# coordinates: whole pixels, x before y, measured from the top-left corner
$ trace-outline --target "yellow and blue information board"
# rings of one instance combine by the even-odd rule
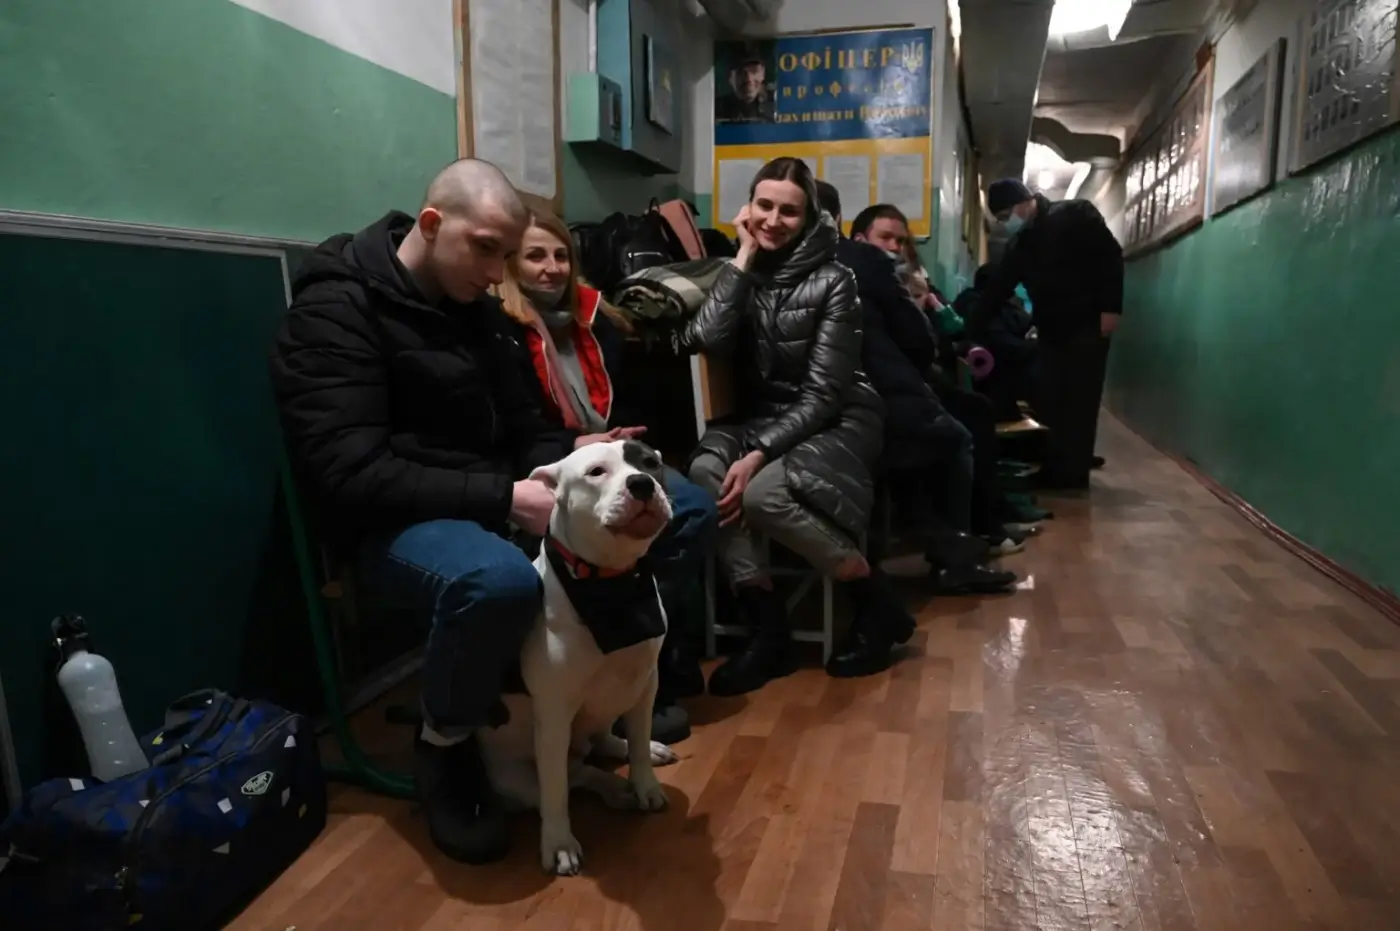
[[[765,162],[782,155],[803,158],[818,176],[838,189],[847,223],[863,208],[873,203],[893,203],[908,215],[913,236],[928,237],[931,226],[933,29],[892,29],[715,42],[714,163],[713,226],[733,236],[732,220],[747,200],[752,177]]]

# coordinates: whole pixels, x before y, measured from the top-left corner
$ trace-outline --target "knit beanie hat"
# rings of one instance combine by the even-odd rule
[[[1019,204],[1033,199],[1033,194],[1021,180],[1014,178],[1005,178],[992,183],[987,190],[987,208],[989,213],[994,216],[1004,211],[1009,210]]]

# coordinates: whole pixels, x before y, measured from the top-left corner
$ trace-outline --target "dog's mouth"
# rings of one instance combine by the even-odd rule
[[[630,507],[614,522],[609,525],[609,530],[616,534],[634,539],[648,539],[659,533],[667,523],[667,517],[661,508],[646,505]]]

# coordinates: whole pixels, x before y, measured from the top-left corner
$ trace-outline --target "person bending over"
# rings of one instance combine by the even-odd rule
[[[529,558],[506,538],[512,523],[530,534],[543,535],[555,498],[544,484],[518,478],[569,453],[575,434],[549,425],[508,352],[508,322],[486,290],[503,280],[505,259],[515,251],[528,221],[527,212],[506,176],[490,163],[467,159],[450,164],[432,181],[416,217],[394,211],[358,233],[332,236],[307,259],[293,285],[293,300],[276,336],[271,362],[273,385],[294,469],[306,493],[311,516],[332,549],[355,565],[363,588],[380,598],[416,607],[432,622],[421,681],[424,724],[415,746],[415,782],[434,844],[454,859],[482,863],[505,855],[508,837],[502,811],[490,789],[472,731],[504,722],[503,687],[542,606],[541,581]]]
[[[987,207],[1012,238],[986,286],[980,293],[968,322],[975,331],[1011,298],[1018,283],[1024,285],[1033,308],[1038,338],[1039,390],[1033,403],[1038,417],[1050,429],[1043,468],[1033,479],[1039,487],[1049,489],[1086,489],[1095,460],[1094,450],[1110,336],[1116,331],[1123,309],[1124,260],[1122,250],[1097,208],[1087,200],[1050,201],[1013,178],[993,182],[987,190]]]
[[[985,567],[989,545],[970,534],[974,464],[972,435],[942,405],[911,357],[932,358],[935,352],[930,324],[899,277],[895,250],[842,237],[836,248],[836,259],[854,273],[864,322],[863,365],[886,407],[883,460],[893,488],[916,528],[930,566],[930,579],[941,594],[1006,591],[1017,581],[1014,574]],[[816,182],[820,206],[840,224],[841,208],[838,191],[826,181]],[[852,225],[864,234],[872,229],[866,211]],[[888,226],[891,217],[876,213],[874,223]]]
[[[711,674],[710,693],[734,696],[796,669],[788,617],[755,536],[762,533],[788,548],[848,590],[858,611],[848,641],[829,661],[828,672],[841,676],[868,674],[890,666],[892,646],[910,638],[914,623],[883,576],[868,564],[858,542],[867,529],[874,496],[872,472],[880,452],[883,404],[860,370],[861,330],[855,283],[850,272],[834,260],[839,233],[830,217],[819,212],[813,178],[801,159],[783,157],[765,164],[751,183],[750,200],[734,221],[740,245],[737,257],[721,271],[703,305],[680,334],[683,348],[732,357],[739,409],[734,419],[712,426],[702,438],[689,470],[690,478],[717,496],[721,512],[718,559],[755,631],[747,647]]]
[[[1036,342],[1028,336],[1032,320],[1015,297],[1002,304],[991,316],[976,318],[976,329],[969,328],[968,336],[991,352],[996,362],[991,373],[977,383],[978,391],[991,399],[999,423],[1022,419],[1018,401],[1030,401],[1034,395],[1034,374],[1036,359]],[[980,293],[989,283],[994,272],[993,265],[985,264],[976,270],[973,284],[954,300],[953,307],[960,315],[971,315]]]
[[[638,437],[646,432],[620,406],[612,388],[621,365],[625,335],[631,326],[603,300],[600,292],[579,282],[571,235],[561,220],[548,214],[535,214],[524,233],[518,252],[506,262],[505,279],[499,289],[503,310],[515,324],[512,345],[525,379],[539,389],[542,409],[580,434],[578,445],[601,439]],[[687,596],[702,573],[704,557],[712,541],[718,520],[717,504],[711,495],[668,466],[664,482],[673,507],[673,519],[650,549],[669,627],[660,663],[660,682],[652,736],[663,743],[676,743],[688,736],[688,719],[675,700],[704,692],[705,684],[694,647],[700,624],[697,599]]]

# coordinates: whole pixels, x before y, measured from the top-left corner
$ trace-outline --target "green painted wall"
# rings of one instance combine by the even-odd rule
[[[662,201],[687,195],[678,185],[678,176],[674,174],[648,175],[639,171],[629,157],[622,153],[565,144],[562,162],[565,218],[570,222],[595,221],[619,210],[631,213],[643,212],[653,197]]]
[[[1129,263],[1125,319],[1111,356],[1109,406],[1160,446],[1190,459],[1290,533],[1366,579],[1397,591],[1400,583],[1400,321],[1395,308],[1400,242],[1400,133],[1390,132],[1300,178],[1290,179],[1163,250]]]
[[[0,14],[0,207],[315,241],[332,232],[361,227],[393,205],[414,206],[432,173],[456,155],[454,98],[224,0],[142,0],[138,3],[101,3],[79,0],[9,0]]]

